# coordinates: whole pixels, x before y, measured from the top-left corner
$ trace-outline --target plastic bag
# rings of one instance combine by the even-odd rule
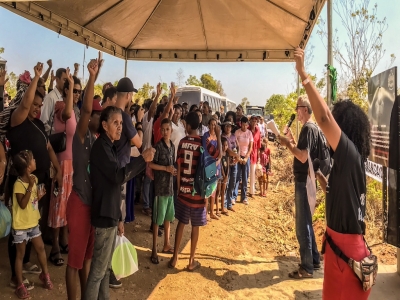
[[[255,176],[258,178],[263,176],[263,166],[259,163],[257,163],[256,166],[255,172]]]
[[[138,262],[137,253],[135,248],[125,236],[121,236],[117,235],[116,240],[115,248],[113,254],[111,263],[112,265],[112,269],[115,275],[118,280],[129,276],[133,274],[138,271]]]
[[[10,211],[7,208],[0,200],[0,238],[6,237],[10,232],[11,228],[11,224],[12,220]]]
[[[315,175],[312,163],[309,152],[308,155],[308,160],[309,168],[308,173],[306,186],[308,199],[309,204],[311,213],[311,216],[313,216],[315,210],[316,200],[316,182]]]

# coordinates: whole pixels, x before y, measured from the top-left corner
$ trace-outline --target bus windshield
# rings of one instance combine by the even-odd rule
[[[262,109],[260,108],[250,108],[250,107],[245,110],[247,110],[247,114],[250,115],[262,115]]]
[[[178,101],[179,104],[181,104],[184,102],[188,103],[188,104],[189,109],[191,105],[196,104],[198,107],[200,103],[201,92],[199,91],[182,91],[182,95],[180,97]]]

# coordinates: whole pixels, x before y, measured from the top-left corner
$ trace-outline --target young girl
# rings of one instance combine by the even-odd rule
[[[37,186],[37,178],[31,174],[36,168],[36,162],[31,151],[27,150],[18,153],[13,159],[14,166],[19,175],[17,180],[14,185],[13,196],[13,217],[12,232],[17,251],[15,266],[17,285],[15,293],[20,299],[25,299],[31,297],[23,283],[22,274],[22,269],[23,259],[27,242],[31,240],[32,244],[36,250],[42,271],[38,278],[43,282],[44,288],[49,289],[53,288],[48,271],[46,260],[46,255],[38,223],[39,223],[40,215],[38,208],[38,201],[44,196],[45,192],[43,186]]]
[[[230,159],[229,154],[228,156],[227,149],[229,148],[228,141],[226,138],[222,137],[221,139],[222,149],[222,154],[220,166],[221,172],[221,176],[218,182],[216,197],[216,202],[218,202],[219,194],[221,195],[221,214],[223,214],[227,216],[229,216],[228,210],[225,207],[225,199],[226,187],[229,179]]]
[[[266,197],[266,191],[267,193],[268,185],[269,181],[268,176],[271,172],[270,150],[267,146],[268,145],[263,143],[260,148],[260,164],[262,165],[263,169],[263,175],[259,177],[260,192],[260,196]]]

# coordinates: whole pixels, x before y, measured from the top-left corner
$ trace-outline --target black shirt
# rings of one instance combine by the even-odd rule
[[[366,191],[366,182],[365,165],[361,157],[354,144],[350,141],[346,135],[342,132],[340,140],[336,150],[333,156],[334,164],[329,179],[329,185],[326,196],[326,214],[327,226],[336,232],[348,234],[365,234],[365,226],[364,219],[365,215]]]
[[[156,144],[155,148],[156,152],[152,163],[163,166],[169,166],[174,165],[175,157],[174,159],[175,153],[175,149],[174,145],[171,140],[169,148],[163,138]],[[173,185],[173,176],[170,172],[154,170],[155,196],[174,196]]]
[[[121,168],[117,156],[116,147],[107,136],[104,132],[93,144],[90,156],[90,172],[92,187],[92,195],[91,218],[93,227],[106,228],[118,226],[118,221],[121,220],[121,211],[120,207],[121,199],[121,185],[128,181],[140,173],[145,170],[146,164],[142,156],[135,158],[124,167]]]
[[[316,158],[317,151],[318,145],[318,129],[315,124],[308,122],[304,124],[301,130],[297,146],[298,149],[303,150],[308,149],[312,160]],[[308,161],[302,163],[294,156],[293,170],[295,179],[298,182],[306,182],[308,173]]]
[[[136,136],[137,132],[134,126],[133,127],[132,119],[126,112],[122,111],[122,115],[123,125],[120,140],[114,142],[115,145],[117,149],[117,152],[118,158],[121,164],[121,167],[125,166],[126,164],[130,162],[131,144],[131,139]]]
[[[20,125],[13,127],[9,127],[6,136],[10,143],[11,149],[9,153],[13,156],[24,150],[31,150],[36,161],[36,170],[34,174],[39,174],[48,173],[50,168],[50,158],[47,147],[48,139],[43,122],[36,118],[31,121],[27,117]],[[11,124],[11,117],[10,122]]]

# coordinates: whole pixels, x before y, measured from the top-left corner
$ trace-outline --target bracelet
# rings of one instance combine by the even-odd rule
[[[136,121],[136,126],[141,125],[142,125],[142,122],[138,121],[137,123]]]
[[[26,189],[26,192],[32,193],[32,190],[28,189]]]
[[[303,82],[302,80],[302,85],[304,86],[308,84],[309,82],[310,84],[311,79],[310,81],[310,77],[308,74],[307,77]]]

